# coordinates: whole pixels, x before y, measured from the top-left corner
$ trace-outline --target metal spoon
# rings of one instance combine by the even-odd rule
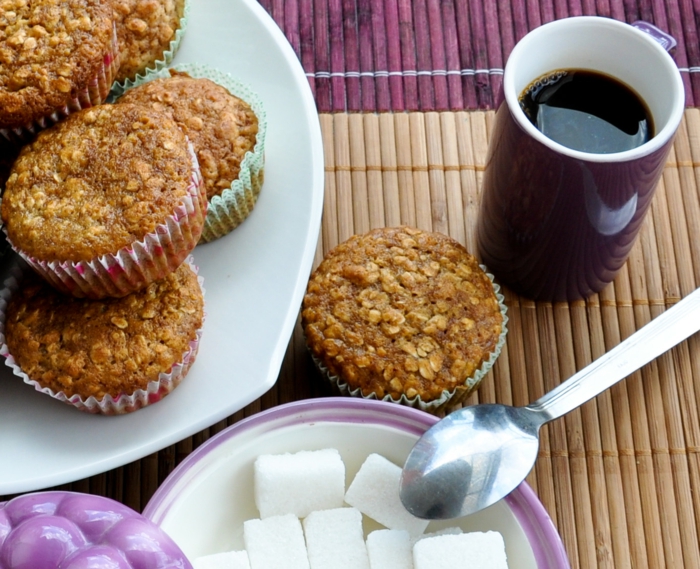
[[[474,513],[502,499],[523,481],[534,465],[539,447],[538,433],[542,425],[567,413],[597,395],[690,336],[700,329],[700,289],[697,289],[600,358],[533,403],[523,407],[514,407],[497,404],[482,404],[463,408],[450,414],[423,434],[407,457],[401,477],[400,496],[405,507],[415,516],[426,519],[450,519]]]

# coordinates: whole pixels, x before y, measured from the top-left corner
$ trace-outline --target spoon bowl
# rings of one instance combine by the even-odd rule
[[[464,408],[454,412],[428,430],[419,440],[407,458],[402,475],[402,500],[409,511],[418,517],[430,519],[448,519],[461,516],[463,511],[478,511],[508,494],[522,482],[524,473],[529,472],[535,463],[539,447],[538,433],[541,423],[536,421],[537,415],[525,407],[519,408],[496,404],[484,404]],[[464,481],[455,485],[455,480]]]
[[[530,405],[521,407],[492,404],[484,404],[463,408],[450,414],[423,434],[409,454],[404,465],[401,479],[400,496],[405,507],[415,516],[426,519],[450,519],[474,513],[504,498],[524,480],[534,465],[539,447],[539,430],[542,425],[567,413],[600,393],[668,350],[700,329],[700,289],[697,289],[606,354]]]

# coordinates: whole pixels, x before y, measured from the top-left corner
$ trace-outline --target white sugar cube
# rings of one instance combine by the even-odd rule
[[[345,489],[345,467],[337,449],[324,449],[315,451],[302,451],[294,454],[262,455],[256,459],[254,467],[255,501],[262,519],[278,515],[293,514],[300,518],[305,518],[311,511],[337,508],[342,506]]]
[[[463,530],[459,527],[453,526],[438,530],[434,532],[424,534],[413,538],[412,541],[412,547],[418,540],[443,535],[455,535],[463,533]]]
[[[309,561],[311,569],[369,569],[369,563],[362,525],[362,514],[354,508],[338,508],[334,509],[312,512],[303,521],[304,535],[305,533]]]
[[[253,519],[245,521],[243,526],[245,547],[249,557],[250,564],[252,569],[278,569],[282,566],[286,569],[309,569],[309,563],[301,524],[298,518],[292,514],[281,516],[274,516],[263,519]]]
[[[248,555],[246,551],[228,551],[205,556],[194,559],[192,563],[193,569],[250,569]]]
[[[392,530],[387,529],[372,531],[367,537],[366,543],[371,569],[413,569],[412,554],[412,544],[411,539],[407,531],[403,530]]]
[[[487,532],[471,532],[458,535],[445,535],[418,540],[414,546],[413,551],[414,569],[508,569],[504,541],[500,533],[493,531]]]
[[[363,513],[389,529],[406,530],[410,535],[415,536],[422,534],[430,521],[415,517],[406,510],[399,497],[399,491],[401,468],[379,454],[370,454],[361,467],[347,491],[345,495],[345,501],[350,505],[358,509]]]

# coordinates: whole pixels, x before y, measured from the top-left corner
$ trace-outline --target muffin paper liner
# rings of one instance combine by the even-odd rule
[[[12,369],[13,374],[23,379],[24,383],[33,386],[35,390],[50,396],[62,402],[75,407],[81,411],[93,414],[118,415],[132,412],[159,401],[179,385],[196,359],[202,335],[202,328],[197,329],[195,338],[189,342],[189,346],[178,363],[174,364],[169,372],[161,372],[157,381],[150,381],[145,389],[140,389],[130,394],[121,394],[115,398],[108,394],[99,400],[92,396],[86,399],[77,394],[70,397],[61,391],[56,392],[49,388],[42,387],[37,381],[31,379],[19,366],[10,352],[5,341],[5,329],[6,309],[10,298],[19,288],[26,267],[15,266],[0,292],[0,356],[4,356],[6,366]],[[198,268],[193,264],[193,260],[190,256],[185,262],[189,263],[194,272],[198,274]],[[202,276],[197,277],[203,296],[205,293]]]
[[[138,73],[133,79],[128,78],[122,82],[115,81],[111,84],[110,100],[120,96],[127,90],[136,85],[152,72],[157,72],[168,66],[172,61],[180,46],[181,41],[186,31],[190,10],[190,0],[185,0],[183,14],[179,21],[179,26],[175,33],[175,37],[169,42],[169,49],[163,52],[162,58],[155,61],[152,67],[146,68],[142,73]],[[117,73],[115,72],[115,78]]]
[[[32,140],[38,132],[53,125],[73,113],[105,102],[110,92],[110,88],[119,69],[119,52],[116,33],[116,27],[113,27],[111,50],[104,55],[102,63],[97,73],[77,95],[67,103],[64,107],[57,109],[52,113],[25,125],[12,128],[0,128],[0,134],[14,145],[22,145]]]
[[[494,280],[494,276],[490,274],[485,266],[479,265],[491,281],[499,306],[500,312],[503,318],[502,329],[495,347],[488,358],[474,374],[466,379],[464,384],[459,386],[452,391],[444,390],[439,398],[428,401],[424,401],[418,396],[410,398],[403,394],[398,400],[386,394],[381,400],[417,408],[439,416],[443,416],[453,410],[471,395],[474,390],[478,387],[483,377],[490,371],[501,352],[506,340],[508,318],[506,314],[507,310],[504,297],[500,290],[500,286]],[[344,381],[337,376],[331,374],[327,367],[309,350],[314,362],[323,375],[341,395],[379,400],[376,394],[363,395],[361,388],[353,389]]]
[[[199,240],[207,207],[206,195],[197,159],[189,142],[188,149],[192,164],[192,172],[187,196],[171,215],[151,233],[147,234],[143,239],[121,249],[113,254],[108,254],[86,261],[46,261],[35,258],[14,246],[8,236],[8,241],[15,251],[36,271],[60,291],[78,297],[97,298],[125,296],[176,270],[194,248]],[[2,229],[7,233],[6,227]]]
[[[213,197],[210,201],[200,243],[205,243],[226,235],[243,222],[251,213],[256,203],[264,178],[264,154],[267,123],[266,116],[260,97],[248,87],[231,76],[214,68],[199,64],[180,64],[171,68],[179,72],[184,72],[194,78],[206,78],[227,89],[231,94],[247,103],[252,109],[258,120],[258,131],[254,148],[246,154],[241,162],[239,177],[219,195]],[[143,77],[139,77],[130,87],[136,87],[157,79],[170,77],[170,68],[148,73]],[[121,94],[129,90],[124,88]]]

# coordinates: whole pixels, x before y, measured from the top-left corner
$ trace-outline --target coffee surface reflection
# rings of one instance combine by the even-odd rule
[[[519,100],[521,108],[530,121],[547,137],[567,147],[584,152],[608,154],[630,150],[647,142],[654,134],[653,122],[646,103],[629,87],[615,78],[596,71],[572,69],[554,71],[536,79],[521,93]]]

